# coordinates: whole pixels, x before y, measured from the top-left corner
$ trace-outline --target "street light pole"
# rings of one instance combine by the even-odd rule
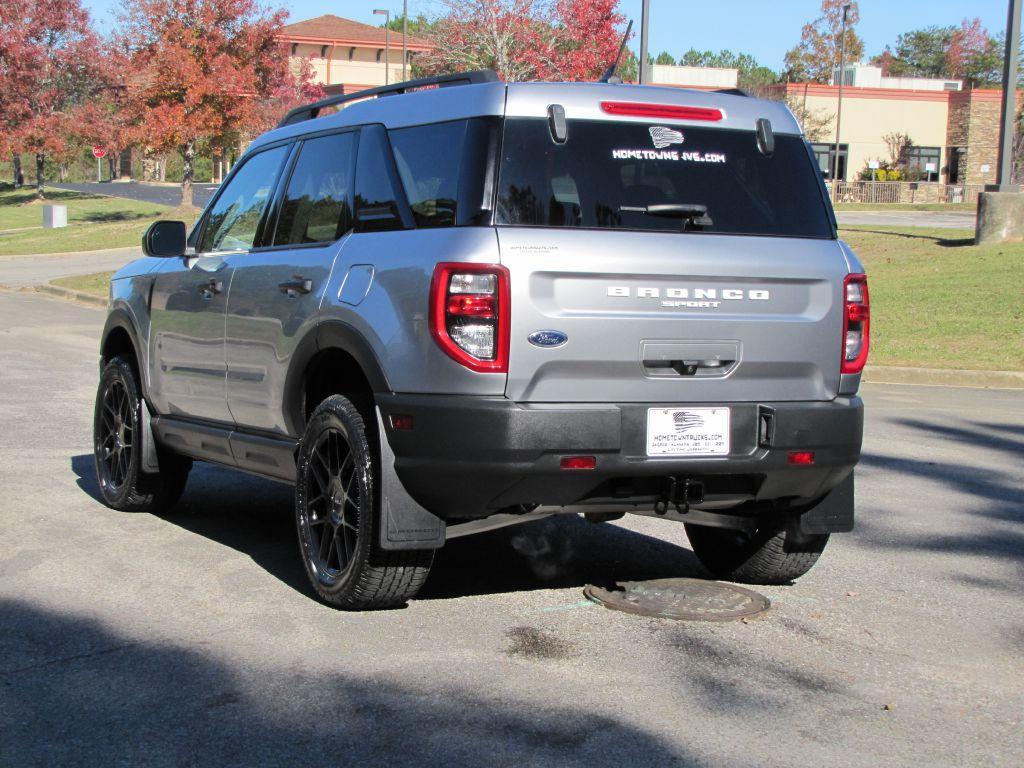
[[[385,15],[385,85],[389,85],[390,55],[390,29],[389,25],[390,21],[390,10],[385,10],[376,9],[372,12],[376,15]]]
[[[1004,69],[998,169],[997,181],[1000,192],[1010,192],[1013,178],[1013,146],[1015,133],[1016,115],[1015,105],[1018,75],[1018,60],[1021,36],[1022,0],[1009,0]]]
[[[639,81],[641,85],[648,84],[650,79],[648,59],[648,38],[649,30],[650,0],[642,0],[641,37],[639,74]]]
[[[408,62],[407,44],[408,30],[408,0],[403,0],[403,30],[402,53],[403,57],[402,72],[403,81],[408,80],[407,68]]]
[[[845,54],[847,23],[851,5],[846,3],[842,8],[842,18],[838,88],[838,97],[836,127],[836,133],[832,171],[831,176],[833,201],[838,199],[838,194],[840,147],[840,137],[842,108],[843,88],[845,77]]]

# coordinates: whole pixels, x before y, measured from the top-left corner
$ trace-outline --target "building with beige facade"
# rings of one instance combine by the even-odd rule
[[[894,161],[885,137],[900,133],[909,137],[911,146],[904,159],[908,180],[952,184],[984,185],[996,183],[1001,90],[963,88],[959,81],[915,81],[909,78],[899,78],[901,87],[843,85],[838,178],[843,181],[858,180],[865,171]],[[839,108],[839,86],[804,83],[788,83],[772,87],[775,96],[784,97],[798,115],[808,115],[808,134],[826,179],[831,179],[834,158],[836,118]]]
[[[325,15],[284,26],[279,36],[280,40],[287,45],[295,66],[300,66],[303,60],[308,61],[313,71],[314,81],[324,86],[329,93],[347,93],[401,81],[403,77],[403,56],[402,33],[393,31],[387,36],[385,29],[332,15]],[[415,57],[432,49],[429,42],[409,35],[406,47],[410,61]]]

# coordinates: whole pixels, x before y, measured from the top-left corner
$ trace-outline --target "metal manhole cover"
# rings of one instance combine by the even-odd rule
[[[623,582],[610,590],[587,584],[583,594],[589,599],[610,609],[646,616],[681,620],[726,621],[754,617],[766,612],[770,606],[769,599],[748,589],[717,582],[686,578],[672,578],[649,581]]]

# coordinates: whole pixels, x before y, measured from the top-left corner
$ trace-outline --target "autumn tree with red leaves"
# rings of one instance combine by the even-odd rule
[[[450,72],[471,69],[493,69],[506,81],[541,80],[593,80],[601,74],[617,55],[625,19],[617,10],[619,0],[441,0],[445,12],[434,22],[429,36],[435,44],[434,51],[418,60],[419,69],[427,73]]]
[[[256,0],[135,0],[123,14],[119,44],[127,59],[124,110],[138,140],[152,151],[177,151],[183,159],[182,206],[191,206],[195,156],[201,142],[223,147],[268,126],[268,113],[307,97],[308,71],[297,74],[291,70],[287,49],[276,38],[286,17],[284,10],[268,11]]]
[[[91,30],[88,13],[81,7],[79,0],[4,0],[0,16],[0,147],[5,153],[27,152],[35,155],[37,196],[44,197],[44,170],[47,156],[65,160],[79,148],[69,140],[73,129],[83,125],[81,110],[104,85],[103,59],[98,38]]]

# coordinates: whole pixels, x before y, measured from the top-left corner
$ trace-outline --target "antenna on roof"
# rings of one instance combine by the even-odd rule
[[[633,26],[633,22],[631,19],[622,40],[621,45],[615,60],[605,71],[598,82],[607,83],[621,83],[622,81],[616,74],[617,69],[623,54]]]

